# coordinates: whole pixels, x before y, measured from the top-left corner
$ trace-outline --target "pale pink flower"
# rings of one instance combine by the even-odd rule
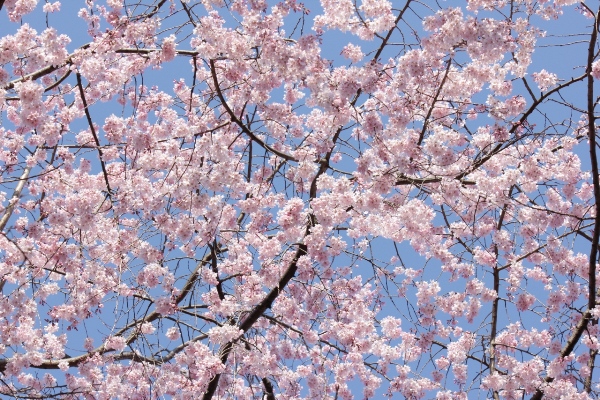
[[[173,60],[176,55],[176,45],[175,41],[176,39],[175,35],[171,35],[164,39],[162,44],[161,61],[166,62]]]
[[[152,334],[156,329],[152,324],[151,322],[146,322],[142,324],[140,329],[142,333],[147,334]]]
[[[533,73],[532,75],[540,90],[545,91],[556,84],[558,80],[557,75],[549,72],[543,69],[539,72]]]
[[[592,65],[591,75],[596,79],[600,79],[600,61],[595,61]]]
[[[209,329],[208,335],[211,341],[216,344],[223,344],[229,342],[238,338],[242,333],[240,329],[234,326],[228,325],[223,325],[225,326],[216,327]]]
[[[353,62],[356,63],[360,61],[364,56],[364,55],[360,47],[351,43],[350,43],[344,47],[341,53],[343,56],[349,59]]]
[[[178,328],[176,327],[170,327],[166,332],[165,334],[169,340],[176,340],[180,337],[180,333]]]
[[[127,345],[126,340],[124,337],[120,336],[110,336],[106,341],[104,346],[108,349],[112,349],[120,351],[124,349]]]
[[[45,3],[43,7],[43,11],[46,12],[51,13],[55,12],[60,11],[61,3],[58,1],[57,1],[53,3]]]
[[[64,372],[65,371],[67,371],[69,367],[69,363],[68,362],[63,360],[64,361],[60,361],[58,365],[59,369]]]

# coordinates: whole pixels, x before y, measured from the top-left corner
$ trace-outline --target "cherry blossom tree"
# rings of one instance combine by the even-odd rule
[[[596,112],[600,74],[599,3],[564,0],[479,0],[426,2],[410,0],[281,0],[189,0],[42,2],[35,0],[0,0],[0,183],[0,392],[3,398],[165,399],[300,399],[405,398],[584,399],[600,397],[598,362],[600,198]]]

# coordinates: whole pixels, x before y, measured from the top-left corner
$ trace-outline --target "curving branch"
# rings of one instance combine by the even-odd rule
[[[256,136],[235,114],[231,108],[230,108],[225,99],[219,84],[215,64],[215,60],[211,59],[209,63],[214,86],[221,103],[232,121],[252,140],[268,151],[288,161],[298,162],[298,159],[292,156],[274,149]]]
[[[110,197],[112,193],[105,164],[103,157],[103,152],[91,117],[83,86],[82,83],[81,76],[78,72],[76,75],[77,79],[77,85],[79,89],[80,96],[83,104],[84,110],[88,123],[88,125],[93,136],[99,156],[99,158],[104,178],[107,189],[108,196]]]

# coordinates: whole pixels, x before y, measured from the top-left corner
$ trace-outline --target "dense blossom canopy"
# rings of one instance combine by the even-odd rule
[[[600,64],[598,33],[600,13],[597,1],[545,0],[416,1],[412,0],[228,0],[96,0],[76,1],[0,0],[0,397],[9,398],[164,399],[298,399],[407,398],[583,399],[599,397],[600,299],[599,281],[600,193],[595,122]]]

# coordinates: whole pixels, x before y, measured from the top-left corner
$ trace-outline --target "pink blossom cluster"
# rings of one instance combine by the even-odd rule
[[[447,4],[379,0],[299,2],[235,1],[165,2],[86,1],[74,12],[59,2],[5,0],[0,49],[0,395],[7,397],[48,398],[193,398],[341,399],[394,397],[452,399],[487,398],[581,399],[598,397],[598,361],[600,189],[595,116],[600,63],[589,18],[599,19],[597,12],[573,1],[471,0]],[[550,66],[538,55],[554,44],[553,52],[568,47],[576,56]],[[558,42],[565,29],[587,44]],[[63,23],[72,18],[84,29],[75,35]]]

